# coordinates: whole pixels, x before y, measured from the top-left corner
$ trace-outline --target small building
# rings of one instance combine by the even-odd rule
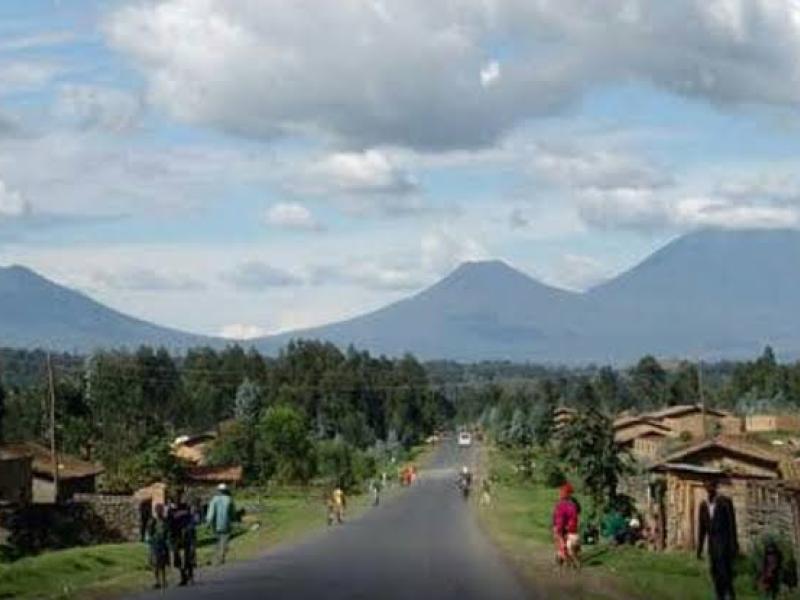
[[[738,435],[743,432],[744,426],[741,418],[729,412],[696,404],[687,404],[668,407],[659,411],[648,413],[648,417],[652,420],[671,429],[678,436],[687,435],[693,438],[702,438],[719,434],[730,435]]]
[[[204,486],[214,486],[223,483],[234,487],[240,485],[243,480],[243,468],[240,466],[228,466],[224,467],[212,466],[193,466],[186,469],[186,479],[189,484]]]
[[[577,413],[574,409],[562,406],[555,409],[553,413],[554,430],[558,432],[562,430],[566,424],[570,422],[575,417]]]
[[[29,455],[20,455],[0,449],[0,505],[6,505],[17,506],[29,504],[32,500],[33,480],[32,464],[33,458]]]
[[[67,454],[59,453],[57,457],[58,463],[58,498],[55,497],[54,472],[54,466],[49,448],[33,442],[23,442],[6,446],[2,449],[8,454],[18,456],[26,456],[31,458],[32,483],[32,502],[37,503],[61,503],[70,500],[74,494],[79,493],[91,494],[96,491],[96,477],[103,472],[103,467]]]
[[[790,414],[758,414],[745,416],[745,430],[749,433],[791,432],[800,432],[800,415]]]
[[[737,514],[737,527],[740,545],[747,552],[757,531],[765,532],[770,519],[764,512],[767,502],[761,502],[762,491],[798,480],[798,470],[790,457],[738,438],[721,437],[696,444],[673,453],[651,468],[651,472],[662,477],[665,484],[665,494],[662,507],[666,548],[690,550],[696,547],[699,504],[706,498],[705,482],[712,478],[718,481],[720,492],[731,498]],[[787,510],[791,513],[795,509],[790,506]]]
[[[627,449],[633,457],[642,462],[652,462],[660,456],[668,441],[676,436],[669,427],[651,419],[645,415],[640,416],[617,419],[614,424],[614,435],[616,443],[622,448]]]

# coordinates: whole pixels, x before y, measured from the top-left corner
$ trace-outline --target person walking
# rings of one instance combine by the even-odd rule
[[[373,478],[370,483],[370,487],[373,497],[373,506],[378,506],[380,502],[381,480],[377,478]]]
[[[184,586],[193,580],[195,561],[196,531],[195,511],[184,501],[182,492],[178,492],[175,504],[169,513],[170,536],[173,550],[173,566],[180,572],[180,581],[179,586]]]
[[[149,547],[150,565],[153,571],[155,579],[154,589],[164,589],[167,585],[167,580],[166,571],[169,561],[169,527],[167,521],[165,508],[163,504],[157,504],[154,509],[154,517],[149,520],[147,525],[146,538]]]
[[[560,497],[554,508],[553,515],[553,532],[556,549],[556,561],[559,567],[568,566],[579,568],[580,541],[578,533],[579,511],[577,502],[572,498],[573,488],[571,484],[567,482],[561,488],[559,493]]]
[[[235,506],[229,490],[226,484],[223,483],[218,486],[217,492],[210,502],[206,516],[206,522],[212,529],[216,537],[216,547],[214,561],[218,565],[224,564],[226,559],[231,532],[231,528],[235,513]]]
[[[334,490],[331,497],[334,514],[337,523],[342,525],[344,517],[344,513],[346,505],[346,497],[341,487],[337,486]]]
[[[736,522],[735,510],[730,498],[718,493],[718,481],[711,479],[705,483],[707,499],[702,502],[699,508],[698,519],[698,535],[697,558],[702,559],[704,546],[707,538],[711,577],[713,581],[717,600],[735,600],[734,581],[734,561],[739,551]]]

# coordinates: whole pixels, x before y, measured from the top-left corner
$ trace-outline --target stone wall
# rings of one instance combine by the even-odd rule
[[[96,494],[76,494],[73,498],[73,502],[89,507],[94,516],[102,523],[110,541],[138,541],[140,537],[140,501],[130,496],[119,496]]]

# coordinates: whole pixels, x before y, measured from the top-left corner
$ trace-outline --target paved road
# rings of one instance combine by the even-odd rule
[[[226,598],[241,600],[261,598],[302,599],[407,599],[422,600],[433,598],[465,600],[502,599],[514,600],[531,597],[476,526],[474,519],[454,484],[457,470],[470,452],[449,443],[439,449],[429,468],[422,472],[416,485],[359,518],[299,544],[275,550],[257,560],[231,565],[223,570],[201,572],[200,581],[192,588],[174,588],[165,593],[154,593],[141,598]]]

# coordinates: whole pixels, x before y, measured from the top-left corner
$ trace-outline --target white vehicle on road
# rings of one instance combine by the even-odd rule
[[[468,432],[463,432],[463,431],[459,433],[458,440],[458,445],[461,447],[468,447],[472,445],[472,435]]]

